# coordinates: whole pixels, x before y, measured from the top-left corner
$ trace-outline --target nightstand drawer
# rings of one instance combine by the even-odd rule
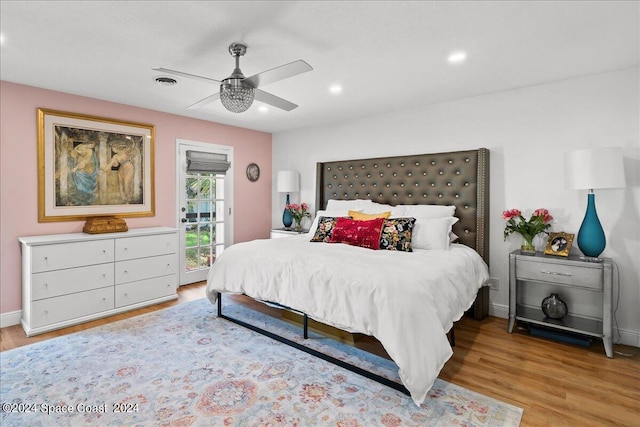
[[[517,264],[515,273],[518,280],[527,280],[556,283],[588,288],[596,290],[603,290],[602,269],[576,266],[572,265],[530,261],[520,258]]]

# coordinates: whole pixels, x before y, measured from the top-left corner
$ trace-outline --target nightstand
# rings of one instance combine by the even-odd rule
[[[297,231],[293,229],[278,228],[276,229],[271,229],[270,236],[271,239],[289,237],[301,234],[306,234],[309,230],[304,229],[300,231]]]
[[[612,303],[613,261],[604,257],[601,262],[588,262],[577,256],[561,257],[545,255],[541,252],[531,255],[523,255],[517,249],[509,255],[509,315],[508,332],[512,333],[516,320],[563,331],[576,333],[602,339],[607,357],[613,357]],[[546,317],[541,309],[542,298],[552,293],[558,293],[568,305],[568,316],[558,320]]]

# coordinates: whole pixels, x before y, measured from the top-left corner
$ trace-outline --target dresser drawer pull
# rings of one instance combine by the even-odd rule
[[[571,274],[563,273],[559,272],[547,271],[541,271],[542,274],[546,274],[560,276],[570,277],[573,275]]]

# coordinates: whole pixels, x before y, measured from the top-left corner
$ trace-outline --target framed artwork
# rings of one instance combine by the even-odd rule
[[[554,255],[568,257],[572,244],[574,238],[574,234],[570,234],[562,232],[552,232],[549,236],[544,253],[550,255]]]
[[[255,182],[259,179],[260,175],[260,171],[259,166],[255,163],[251,163],[247,166],[246,173],[247,177],[249,181],[254,182]]]
[[[38,222],[85,220],[91,217],[139,217],[155,215],[154,181],[154,152],[155,126],[45,109],[37,109],[38,135]]]

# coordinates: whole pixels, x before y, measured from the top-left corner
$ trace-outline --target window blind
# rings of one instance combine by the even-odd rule
[[[212,153],[187,150],[187,171],[197,173],[210,173],[225,174],[228,169],[230,168],[231,164],[228,160],[227,155],[222,153]]]

